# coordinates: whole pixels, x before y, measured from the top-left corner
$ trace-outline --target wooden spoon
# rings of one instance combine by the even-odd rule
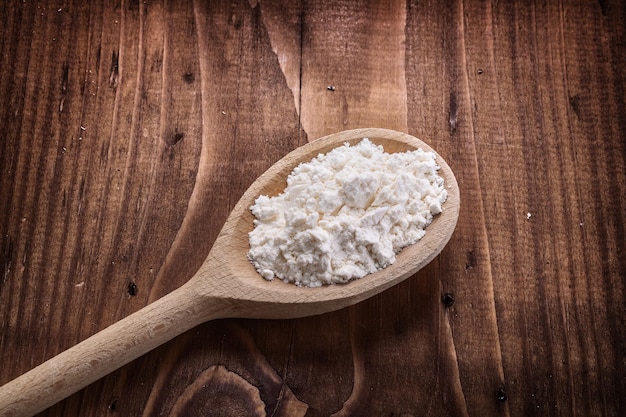
[[[321,138],[294,150],[275,164],[252,184],[241,198],[228,218],[205,261],[196,274],[180,288],[47,361],[0,388],[0,416],[29,416],[39,412],[180,334],[208,320],[229,317],[264,318],[292,318],[320,314],[349,306],[378,293],[414,274],[434,258],[449,241],[457,222],[460,200],[458,185],[452,171],[443,159],[437,155],[437,161],[448,192],[448,197],[443,210],[427,228],[425,236],[415,244],[404,249],[391,266],[347,284],[326,286],[318,288],[303,288],[277,280],[269,282],[262,278],[247,259],[248,233],[253,229],[253,216],[248,209],[260,194],[275,195],[285,188],[287,175],[298,165],[347,142],[354,144],[366,137],[376,144],[381,144],[388,153],[407,151],[419,148],[434,152],[428,145],[409,135],[395,131],[371,128],[346,131]]]

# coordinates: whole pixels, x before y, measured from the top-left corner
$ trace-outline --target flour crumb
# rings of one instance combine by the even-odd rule
[[[300,286],[317,287],[328,284],[347,283],[395,263],[396,256],[403,248],[420,240],[425,234],[425,227],[431,223],[434,216],[440,213],[447,196],[443,178],[439,176],[435,153],[419,149],[402,153],[387,154],[382,147],[365,138],[353,147],[347,143],[296,167],[287,178],[287,186],[282,193],[273,197],[261,195],[250,209],[255,218],[253,231],[249,235],[250,248],[248,257],[261,276],[267,280],[280,279]]]

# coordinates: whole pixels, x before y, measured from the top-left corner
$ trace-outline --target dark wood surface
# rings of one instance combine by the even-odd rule
[[[297,320],[219,320],[195,328],[45,411],[46,416],[428,416],[626,416],[626,5],[620,1],[328,1],[249,1],[93,2],[0,2],[0,385],[180,286],[193,274],[207,254],[231,208],[254,179],[288,151],[324,135],[350,128],[379,127],[405,131],[429,143],[448,161],[460,182],[462,206],[457,230],[443,253],[414,277],[368,301],[334,313]]]

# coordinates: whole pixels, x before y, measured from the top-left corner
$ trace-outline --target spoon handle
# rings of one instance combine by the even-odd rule
[[[208,320],[221,317],[225,307],[224,300],[212,299],[199,295],[189,282],[171,293],[54,357],[10,382],[0,387],[0,416],[6,417],[31,416],[45,409],[153,349],[201,323]]]

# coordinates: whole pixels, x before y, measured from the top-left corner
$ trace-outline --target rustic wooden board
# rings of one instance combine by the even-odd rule
[[[445,251],[416,276],[370,300],[338,312],[297,320],[220,320],[197,327],[44,412],[46,416],[251,415],[300,416],[439,415],[595,415],[618,416],[626,414],[626,232],[626,11],[621,1],[542,2],[267,1],[38,3],[7,1],[0,10],[0,385],[183,284],[203,261],[235,201],[258,175],[290,150],[326,134],[350,128],[379,127],[405,131],[431,144],[451,164],[461,188],[461,213],[456,232]]]

